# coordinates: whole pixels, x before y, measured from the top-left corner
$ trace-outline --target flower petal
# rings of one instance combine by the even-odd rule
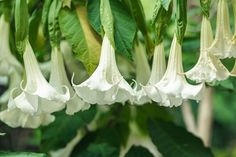
[[[219,59],[206,50],[211,44],[213,40],[213,35],[211,27],[210,22],[207,18],[208,17],[203,16],[201,30],[201,37],[200,42],[201,40],[200,56],[197,63],[192,69],[185,73],[188,78],[196,81],[197,83],[202,82],[212,82],[217,81],[224,80],[228,78],[229,74],[228,70],[226,69]]]
[[[211,52],[216,56],[222,59],[225,58],[236,57],[236,53],[232,52],[231,52],[228,50],[231,44],[232,34],[231,30],[230,29],[229,14],[227,1],[225,0],[219,0],[218,5],[217,14],[217,18],[216,33],[215,38],[212,44],[209,49],[209,52]]]

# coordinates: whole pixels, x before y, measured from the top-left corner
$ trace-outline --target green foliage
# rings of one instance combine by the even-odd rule
[[[149,129],[150,135],[154,143],[163,156],[172,157],[176,157],[176,153],[180,157],[213,157],[213,155],[209,148],[204,147],[202,142],[200,139],[189,133],[183,128],[176,126],[174,123],[166,122],[160,120],[156,121],[152,120],[150,121],[149,122]]]
[[[90,23],[92,27],[98,34],[102,35],[102,29],[100,14],[100,10],[98,9],[100,6],[100,0],[91,0],[93,1],[88,1],[88,18]]]
[[[166,108],[162,107],[155,103],[149,104],[149,103],[143,106],[140,106],[136,107],[136,114],[135,121],[136,121],[139,128],[144,134],[148,134],[148,128],[147,124],[149,119],[161,119],[165,120],[170,121],[172,120],[172,116],[167,112]]]
[[[15,38],[17,39],[15,39],[17,50],[22,54],[25,48],[25,41],[28,37],[28,8],[26,0],[16,0],[15,3]]]
[[[77,59],[78,59],[83,63],[87,70],[90,74],[93,72],[96,67],[98,63],[100,47],[99,43],[98,43],[93,35],[94,34],[86,34],[85,27],[88,31],[88,25],[82,27],[82,24],[75,10],[72,10],[68,8],[64,8],[60,11],[59,18],[59,22],[62,34],[63,34],[72,47],[73,51],[75,54]]]
[[[23,152],[0,152],[0,157],[49,157],[45,154],[39,153]]]
[[[125,7],[121,2],[112,0],[111,2],[110,0],[110,5],[113,17],[114,23],[114,29],[115,47],[117,52],[126,57],[129,59],[132,59],[132,56],[131,51],[133,47],[133,43],[136,31],[136,25],[134,20]],[[94,0],[88,2],[88,9],[89,21],[91,25],[97,33],[101,34],[101,23],[101,19],[99,20],[100,17],[95,15],[99,12],[99,2],[98,0],[94,1]]]
[[[148,54],[152,54],[154,48],[153,43],[148,32],[147,26],[145,20],[146,20],[145,17],[144,11],[140,0],[128,0],[125,2],[129,4],[128,5],[135,20],[138,28],[140,30],[144,37],[146,48],[146,49],[148,53]]]
[[[142,147],[138,146],[135,146],[131,147],[131,148],[127,153],[125,156],[126,157],[153,157],[153,155],[146,149]]]
[[[117,148],[110,145],[106,143],[98,143],[94,144],[91,144],[84,152],[77,156],[80,157],[118,157],[119,155],[119,149],[117,149]]]
[[[55,150],[64,147],[71,140],[76,136],[78,129],[80,129],[84,127],[88,124],[93,120],[96,113],[96,108],[92,107],[89,111],[79,112],[72,116],[67,115],[63,112],[55,113],[56,119],[53,123],[48,126],[42,127],[41,131],[42,133],[41,144],[41,148],[44,152],[48,152],[50,150]]]

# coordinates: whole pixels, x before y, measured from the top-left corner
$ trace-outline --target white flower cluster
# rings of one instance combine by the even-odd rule
[[[66,108],[66,113],[69,114],[89,109],[90,104],[107,105],[118,103],[124,103],[128,101],[132,104],[136,104],[141,105],[152,101],[156,102],[160,105],[168,107],[179,106],[186,99],[201,100],[205,86],[205,82],[212,82],[224,80],[230,76],[230,72],[223,65],[220,60],[221,58],[236,57],[236,33],[232,35],[229,24],[229,19],[227,3],[225,0],[219,0],[217,18],[217,25],[215,39],[213,39],[213,35],[210,23],[207,17],[203,16],[201,30],[200,56],[198,62],[191,70],[184,72],[182,61],[182,49],[175,35],[174,35],[170,50],[168,63],[166,68],[164,47],[162,42],[155,46],[152,68],[151,71],[141,43],[135,45],[136,79],[134,88],[124,79],[117,67],[114,48],[105,34],[103,38],[100,60],[96,69],[88,79],[78,85],[74,83],[74,75],[71,82],[68,79],[65,69],[63,56],[59,48],[53,46],[51,54],[51,70],[49,81],[43,76],[31,46],[27,40],[25,51],[23,55],[24,69],[20,62],[11,54],[9,43],[9,24],[2,15],[0,21],[0,74],[1,78],[8,78],[9,86],[8,90],[0,97],[0,104],[7,104],[7,106],[2,105],[2,110],[0,113],[0,120],[12,127],[23,127],[34,128],[51,123],[54,119],[53,113]],[[199,84],[193,85],[187,82],[186,77]],[[236,76],[236,64],[231,74]],[[63,55],[71,58],[66,60],[73,60],[72,55]],[[236,19],[236,10],[233,11]]]

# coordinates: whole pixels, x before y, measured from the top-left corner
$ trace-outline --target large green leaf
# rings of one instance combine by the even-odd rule
[[[133,47],[133,43],[136,31],[136,25],[135,21],[126,8],[120,1],[112,0],[110,2],[110,4],[114,21],[114,27],[115,47],[117,52],[126,57],[130,59],[132,58],[132,56],[131,51]],[[97,13],[99,13],[99,0],[91,0],[93,1],[88,1],[88,9],[89,21],[91,25],[97,33],[101,34],[101,24],[101,20]]]
[[[93,72],[97,65],[98,64],[101,46],[96,37],[92,31],[89,24],[87,20],[87,11],[85,7],[77,7],[77,12],[73,9],[64,8],[60,11],[59,18],[59,22],[62,33],[69,42],[70,43],[75,54],[77,59],[81,61],[84,65],[90,75]]]
[[[153,43],[148,32],[146,24],[146,20],[142,4],[140,0],[126,0],[126,4],[127,2],[129,6],[133,16],[136,22],[137,26],[142,33],[144,37],[146,48],[146,49],[148,53],[148,54],[152,54],[153,53],[153,49],[154,49]]]
[[[92,27],[98,34],[102,35],[102,27],[100,17],[100,12],[99,8],[100,6],[100,0],[91,0],[93,1],[88,1],[88,18],[90,23]]]
[[[68,115],[67,116],[64,112],[60,112],[55,114],[56,118],[56,120],[51,124],[42,128],[41,131],[42,131],[41,146],[43,151],[47,152],[50,150],[55,150],[63,147],[76,136],[78,129],[79,129],[85,126],[90,122],[92,121],[96,113],[96,108],[94,107],[88,110],[83,112],[79,112],[72,116]]]
[[[151,120],[150,122],[149,120],[149,131],[152,139],[154,143],[162,155],[166,157],[177,157],[175,156],[182,157],[213,157],[213,155],[210,149],[205,147],[204,146],[202,141],[201,140],[185,130],[184,128],[175,125],[175,124],[158,120],[158,121]]]
[[[131,147],[131,149],[126,153],[125,157],[153,157],[153,156],[146,148],[139,146],[135,146]]]
[[[95,144],[91,144],[83,153],[78,156],[80,157],[118,157],[119,155],[119,149],[110,145],[106,143],[99,143]]]
[[[151,103],[153,104],[148,103],[148,104],[141,106],[137,106],[135,107],[136,111],[136,115],[135,119],[137,124],[139,127],[140,131],[142,131],[142,133],[147,134],[148,132],[148,119],[161,119],[171,121],[172,119],[171,115],[167,112],[166,108],[164,107],[159,106],[157,103]]]
[[[134,20],[132,17],[122,4],[121,2],[112,0],[111,3],[111,7],[115,23],[115,39],[116,49],[118,52],[119,53],[131,59],[132,57],[131,51],[133,47],[133,43],[136,31],[136,25]]]
[[[0,152],[0,157],[47,157],[47,155],[46,154],[38,153],[24,152]]]

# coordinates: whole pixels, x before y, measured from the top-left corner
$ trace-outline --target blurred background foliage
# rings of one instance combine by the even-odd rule
[[[161,127],[167,132],[170,127],[173,135],[187,131],[175,127],[180,126],[185,127],[180,107],[174,108],[164,108],[154,104],[147,104],[143,106],[133,106],[127,105],[115,104],[107,107],[101,107],[95,106],[87,111],[77,113],[73,116],[64,115],[64,111],[56,114],[56,121],[49,125],[38,129],[25,129],[19,128],[13,129],[0,122],[0,132],[8,133],[4,136],[0,136],[0,151],[26,151],[43,152],[48,153],[49,151],[56,150],[63,147],[78,134],[81,134],[81,140],[74,148],[71,155],[73,157],[115,157],[119,153],[121,145],[125,145],[130,131],[130,122],[135,121],[140,132],[145,135],[150,133],[151,137],[155,139],[155,134],[162,134]],[[213,106],[213,119],[212,140],[211,149],[216,157],[236,157],[236,78],[232,77],[224,82],[218,82],[214,85]],[[189,70],[197,61],[199,54],[201,13],[200,2],[195,0],[188,0],[188,22],[183,45],[183,63],[185,71]],[[50,48],[48,43],[48,39],[44,37],[43,32],[39,26],[41,19],[43,4],[40,0],[29,0],[30,24],[30,41],[38,60],[42,62],[49,60],[49,54]],[[147,27],[153,41],[154,41],[154,32],[151,23],[156,0],[141,0],[146,18]],[[124,60],[123,56],[118,56],[118,65],[126,78],[130,81],[135,74],[133,68],[135,66],[133,60]],[[169,50],[175,27],[174,20],[171,20],[164,35],[164,39],[166,58],[168,57]],[[147,157],[152,156],[145,148],[137,146],[131,148],[126,157]],[[217,1],[212,1],[210,16],[213,29],[215,31],[216,19]],[[228,69],[232,69],[234,63],[234,59],[226,59],[222,61]],[[10,40],[12,51],[21,61],[21,58],[16,51],[14,44],[14,36],[12,33]],[[191,105],[194,113],[197,113],[197,103],[191,101]],[[231,5],[230,10],[231,25],[233,31],[233,15]],[[176,124],[171,126],[161,124],[163,120]],[[71,0],[76,5],[81,5],[82,0]],[[117,0],[120,5],[125,8],[124,2]],[[1,86],[0,91],[3,92],[7,87]],[[163,153],[161,146],[163,144],[156,144],[160,146],[159,150]],[[192,143],[199,145],[198,139]],[[11,18],[12,30],[14,24]],[[33,32],[39,29],[39,34]],[[144,38],[140,38],[144,43]],[[189,135],[183,133],[182,136]],[[128,66],[123,67],[124,63]],[[155,121],[150,122],[150,119]],[[80,133],[77,132],[80,128]],[[179,143],[179,141],[174,142]]]

